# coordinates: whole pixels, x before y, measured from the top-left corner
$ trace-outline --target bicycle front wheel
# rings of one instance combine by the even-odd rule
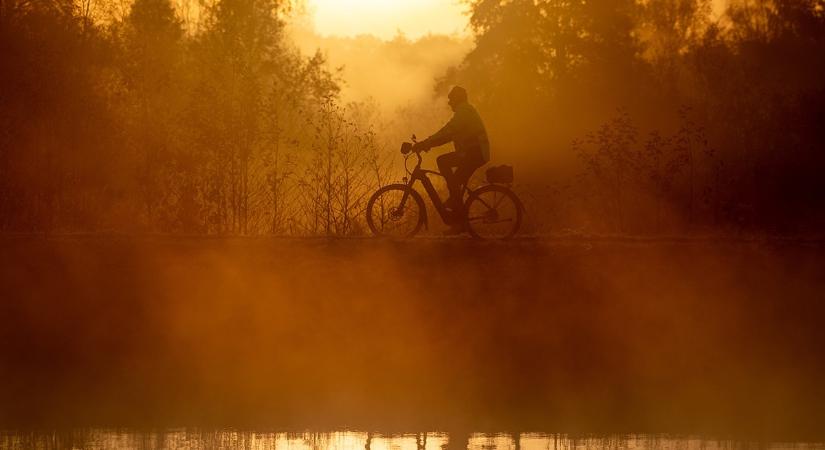
[[[465,225],[468,232],[476,239],[510,239],[517,233],[521,225],[523,209],[520,201],[510,189],[499,185],[489,185],[472,192],[465,205],[466,216]]]
[[[379,189],[369,200],[367,206],[367,222],[370,229],[375,236],[400,239],[412,237],[421,229],[425,220],[425,210],[423,201],[419,194],[407,185],[401,184],[392,184]]]

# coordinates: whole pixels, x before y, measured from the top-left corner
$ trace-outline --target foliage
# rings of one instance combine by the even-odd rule
[[[289,5],[279,0],[221,0],[204,9],[198,30],[187,30],[170,0],[135,0],[124,14],[109,21],[86,21],[78,4],[68,1],[3,3],[0,44],[12,57],[3,72],[2,140],[0,144],[0,230],[141,231],[231,234],[292,233],[352,234],[359,231],[363,197],[376,187],[388,168],[382,163],[367,170],[368,162],[377,160],[378,145],[367,118],[356,105],[344,108],[338,104],[339,81],[320,54],[304,57],[291,46],[284,33],[284,14]],[[315,189],[323,189],[323,211],[308,194]],[[320,166],[330,169],[319,179]]]
[[[450,71],[440,82],[441,89],[455,83],[469,86],[492,135],[494,157],[526,167],[525,178],[536,189],[549,177],[557,179],[554,190],[566,183],[566,215],[549,228],[580,228],[596,231],[629,232],[679,232],[703,229],[763,230],[775,232],[810,232],[821,228],[825,219],[825,189],[816,181],[824,169],[822,120],[825,80],[825,5],[819,0],[779,0],[733,1],[721,12],[709,0],[614,0],[602,2],[544,0],[468,0],[476,45],[460,66]],[[542,205],[535,205],[536,215],[543,215]],[[576,158],[568,158],[571,141]]]

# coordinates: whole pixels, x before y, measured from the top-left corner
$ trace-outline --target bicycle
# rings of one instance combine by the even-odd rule
[[[419,151],[413,151],[413,144],[416,140],[413,134],[413,143],[406,142],[402,145],[401,152],[405,158],[405,169],[408,176],[403,178],[403,183],[390,184],[379,189],[369,199],[366,212],[368,225],[374,236],[394,238],[410,238],[416,235],[428,221],[427,213],[422,196],[414,188],[414,183],[420,181],[443,222],[450,225],[454,220],[463,222],[464,227],[474,239],[510,239],[517,233],[522,223],[523,209],[522,202],[508,186],[513,182],[512,169],[508,166],[500,166],[486,170],[488,184],[474,190],[465,184],[463,188],[461,210],[451,213],[445,206],[428,176],[430,174],[443,177],[441,173],[420,168],[423,160]],[[408,163],[413,154],[417,159],[414,169],[410,170]]]

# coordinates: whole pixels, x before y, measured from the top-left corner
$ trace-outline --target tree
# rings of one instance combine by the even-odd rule
[[[122,39],[123,50],[120,63],[125,89],[129,99],[125,101],[124,121],[131,125],[128,139],[131,156],[135,158],[139,188],[148,226],[172,227],[181,219],[180,215],[169,206],[174,203],[175,186],[170,185],[174,179],[172,170],[180,142],[177,131],[184,99],[183,93],[184,81],[181,74],[183,29],[170,0],[135,0],[125,20]]]
[[[221,0],[210,12],[209,26],[196,44],[196,55],[199,78],[194,108],[201,134],[196,138],[204,152],[211,153],[212,157],[206,169],[208,178],[205,198],[208,204],[210,222],[219,232],[245,233],[249,231],[252,162],[261,146],[261,120],[266,90],[271,84],[275,68],[280,64],[290,64],[296,62],[285,57],[282,41],[283,22],[279,16],[285,4],[276,0]]]

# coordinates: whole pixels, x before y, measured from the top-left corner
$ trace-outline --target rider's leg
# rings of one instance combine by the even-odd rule
[[[456,152],[451,152],[439,156],[436,161],[440,172],[445,178],[450,195],[445,204],[448,208],[455,209],[454,203],[458,203],[461,196],[460,186],[456,181],[456,174],[453,170],[453,168],[461,166],[463,160],[462,156]]]
[[[444,234],[453,235],[464,233],[463,212],[463,188],[469,180],[475,170],[484,165],[486,163],[479,154],[470,153],[468,154],[462,154],[458,159],[458,163],[455,172],[450,171],[452,177],[448,185],[450,189],[451,209],[454,211],[451,218],[451,227]]]
[[[472,158],[464,157],[453,174],[453,183],[450,187],[450,198],[453,199],[451,207],[453,211],[451,218],[451,227],[444,233],[447,235],[455,235],[462,234],[465,230],[464,224],[463,197],[463,188],[472,174],[479,166]]]
[[[480,154],[473,154],[471,153],[466,156],[456,170],[453,177],[456,185],[457,194],[451,192],[451,196],[461,202],[463,199],[463,188],[468,182],[470,178],[476,170],[485,164],[485,162]]]

